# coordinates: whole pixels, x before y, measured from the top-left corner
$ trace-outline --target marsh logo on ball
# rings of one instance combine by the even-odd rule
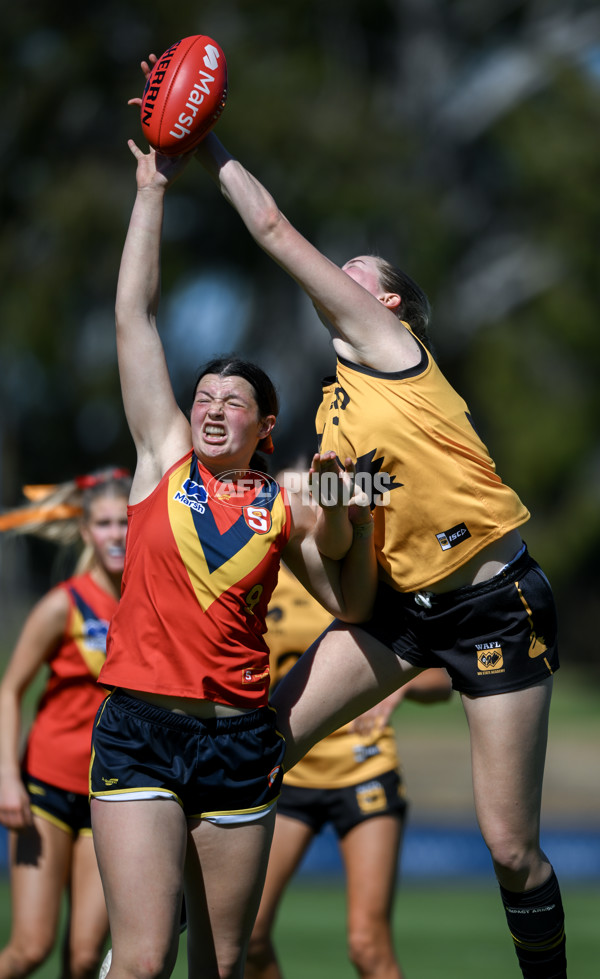
[[[142,127],[150,145],[165,155],[180,155],[193,149],[207,134],[214,125],[225,106],[227,95],[227,68],[224,53],[216,41],[204,35],[195,35],[183,39],[170,46],[156,62],[147,80],[142,99],[141,116]]]

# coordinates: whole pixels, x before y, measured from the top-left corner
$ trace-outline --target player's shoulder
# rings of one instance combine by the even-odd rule
[[[360,345],[335,345],[338,364],[338,377],[349,369],[367,377],[392,380],[401,379],[419,374],[426,370],[430,362],[429,354],[424,346],[414,335],[405,323],[398,321],[398,328],[394,336],[394,344],[381,344],[377,337],[368,338]]]

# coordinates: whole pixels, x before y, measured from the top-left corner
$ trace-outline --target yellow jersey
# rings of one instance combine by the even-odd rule
[[[286,784],[308,788],[341,788],[368,781],[399,767],[396,739],[392,726],[386,725],[367,736],[353,733],[348,723],[315,745],[283,778]],[[332,616],[311,596],[285,565],[281,563],[279,578],[268,607],[266,639],[270,653],[271,687],[275,686],[291,668],[301,655],[333,620]]]
[[[450,385],[427,350],[423,346],[420,365],[405,371],[385,374],[338,358],[336,377],[324,381],[322,402],[315,419],[321,451],[334,450],[340,463],[348,456],[356,461],[357,479],[372,498],[375,523],[375,545],[382,579],[401,593],[425,590],[463,565],[484,547],[526,522],[530,514],[515,492],[501,480],[486,447],[473,426],[468,406]]]

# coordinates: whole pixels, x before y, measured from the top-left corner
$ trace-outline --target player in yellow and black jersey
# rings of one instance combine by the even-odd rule
[[[478,435],[467,404],[446,380],[430,351],[427,336],[430,306],[424,292],[407,274],[376,255],[360,254],[339,268],[293,227],[267,190],[223,147],[213,132],[201,143],[196,155],[258,243],[304,290],[332,338],[337,372],[318,422],[322,450],[355,460],[357,477],[371,488],[379,578],[378,597],[370,621],[348,627],[336,623],[283,681],[273,698],[287,746],[288,767],[316,742],[410,680],[425,667],[445,666],[461,698],[469,724],[474,795],[478,823],[492,859],[509,928],[524,979],[566,979],[564,916],[558,880],[540,842],[541,796],[553,675],[559,667],[556,612],[551,587],[520,536],[530,514],[514,490],[502,481],[486,446]]]

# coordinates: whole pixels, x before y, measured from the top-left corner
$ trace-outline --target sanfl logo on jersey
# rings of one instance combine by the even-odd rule
[[[182,485],[181,489],[174,494],[174,500],[182,503],[191,509],[202,514],[206,511],[205,505],[208,499],[207,491],[203,485],[189,478],[187,478]]]
[[[255,533],[262,534],[268,533],[271,528],[272,523],[271,512],[267,507],[249,506],[243,508],[243,512],[244,518],[247,524]]]

